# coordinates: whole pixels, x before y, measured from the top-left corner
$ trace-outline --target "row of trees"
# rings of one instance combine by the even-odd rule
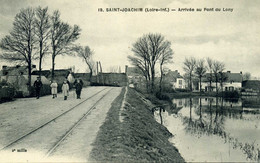
[[[142,72],[145,78],[146,82],[146,89],[152,93],[155,91],[155,81],[156,67],[159,63],[160,71],[160,83],[159,87],[161,93],[162,89],[163,70],[163,66],[167,63],[168,63],[172,62],[173,54],[173,52],[171,48],[171,42],[167,41],[161,34],[154,34],[151,33],[144,35],[140,38],[133,44],[132,49],[134,56],[128,56],[129,61]]]
[[[185,58],[184,64],[183,68],[186,73],[187,78],[188,76],[189,87],[190,91],[192,91],[192,87],[193,79],[195,78],[199,79],[199,83],[200,93],[202,85],[201,87],[202,78],[205,77],[207,78],[207,80],[209,83],[209,91],[212,91],[213,86],[212,85],[213,82],[215,82],[216,90],[218,94],[218,82],[220,82],[221,88],[224,81],[226,81],[227,78],[223,72],[225,69],[225,65],[224,63],[210,58],[202,59],[196,59],[193,57],[189,57],[191,58]],[[208,75],[206,76],[206,74],[208,71]]]
[[[209,83],[209,91],[212,91],[214,81],[215,83],[216,92],[218,93],[218,82],[220,85],[222,93],[223,91],[223,82],[225,82],[228,78],[226,74],[222,72],[225,70],[225,65],[224,63],[210,58],[202,59],[196,59],[193,57],[185,58],[185,59],[183,68],[186,74],[185,75],[188,80],[189,86],[190,91],[192,91],[192,86],[193,80],[199,79],[199,85],[200,91],[201,93],[202,84],[201,86],[202,78],[205,77]],[[242,78],[243,80],[247,80],[251,79],[251,73],[247,72],[243,74]],[[205,74],[208,73],[207,75]]]
[[[55,60],[56,56],[60,55],[69,54],[75,49],[74,43],[79,37],[81,29],[76,25],[72,26],[67,23],[63,22],[60,17],[60,13],[57,9],[51,16],[48,12],[48,7],[43,8],[39,7],[37,8],[29,8],[23,9],[16,15],[13,23],[13,27],[10,34],[1,39],[0,46],[2,52],[0,55],[1,59],[12,62],[26,63],[28,67],[28,86],[32,85],[31,84],[31,69],[33,60],[39,60],[39,69],[41,73],[42,67],[42,63],[43,59],[46,55],[51,54],[52,60],[52,79],[54,78]]]

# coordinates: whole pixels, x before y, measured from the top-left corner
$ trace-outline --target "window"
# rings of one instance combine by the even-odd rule
[[[182,85],[182,80],[179,80],[179,85]]]

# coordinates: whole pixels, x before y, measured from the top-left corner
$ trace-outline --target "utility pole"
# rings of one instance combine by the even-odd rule
[[[101,62],[99,61],[100,70],[102,79],[103,84],[104,86],[104,79],[103,75],[102,70]]]
[[[97,64],[97,83],[99,83],[99,78],[98,74],[99,74],[98,61]]]

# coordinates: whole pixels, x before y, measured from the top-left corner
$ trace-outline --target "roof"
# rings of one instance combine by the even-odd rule
[[[89,76],[91,74],[89,73],[73,73],[73,76],[76,78],[82,78],[83,77],[84,78]]]
[[[239,73],[223,72],[222,76],[227,79],[224,81],[227,82],[237,82],[241,83],[243,78],[242,79],[242,75],[243,74]],[[210,77],[210,73],[206,73],[205,77],[202,78],[202,82],[208,82]],[[213,82],[214,80],[214,74],[212,74]]]
[[[8,67],[8,66],[4,68],[1,70],[1,75],[24,75],[28,74],[28,71],[27,66],[20,66]]]
[[[177,70],[173,71],[169,70],[165,75],[165,79],[171,81],[176,82],[177,80],[177,78],[183,78]]]
[[[54,70],[54,76],[64,76],[65,78],[71,73],[71,69],[56,69],[58,70]],[[42,73],[41,74],[46,77],[49,78],[51,77],[51,70],[42,70]],[[32,75],[39,75],[40,73],[40,71],[34,71],[33,70]]]
[[[51,73],[51,71],[49,70],[42,70],[41,73],[42,76],[48,77]],[[32,75],[40,75],[40,71],[34,71],[33,70]]]

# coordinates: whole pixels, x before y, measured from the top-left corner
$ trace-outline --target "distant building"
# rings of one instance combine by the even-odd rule
[[[25,66],[17,65],[15,66],[10,67],[8,66],[2,66],[2,70],[0,71],[0,75],[2,76],[6,76],[21,75],[28,75],[28,66]],[[32,65],[32,71],[36,70],[36,65]]]
[[[185,89],[185,84],[186,86],[184,78],[182,77],[178,71],[178,70],[173,71],[169,70],[166,74],[165,72],[164,80],[171,83],[174,90],[175,89]]]
[[[10,84],[15,88],[16,92],[20,92],[23,96],[27,96],[29,95],[28,84],[28,67],[26,66],[22,66],[18,65],[17,66],[9,67],[7,66],[3,66],[1,71],[0,72],[0,82],[5,81]],[[39,75],[33,75],[32,73],[31,78],[31,85],[32,87],[34,83],[38,76]],[[44,84],[48,84],[50,83],[48,79],[47,78],[43,76],[41,79],[42,83]],[[36,66],[34,64],[32,67],[32,71],[36,70]]]
[[[233,91],[235,90],[240,91],[242,88],[242,80],[243,82],[242,72],[238,73],[232,73],[229,71],[222,73],[223,81],[223,91]],[[207,91],[205,92],[209,91],[210,87],[209,78],[210,74],[208,72],[205,77],[202,78],[202,84],[201,82],[202,88],[202,90]],[[216,91],[216,82],[214,80],[214,74],[212,74],[213,76],[213,80],[211,86],[212,91]],[[218,90],[221,90],[220,79],[217,83],[218,86]],[[220,75],[219,78],[221,78]]]
[[[126,73],[128,78],[128,82],[130,86],[139,84],[144,83],[145,83],[145,78],[141,70],[136,67],[127,67],[127,69]]]
[[[242,82],[242,94],[245,95],[256,95],[260,93],[260,80],[246,80]]]

